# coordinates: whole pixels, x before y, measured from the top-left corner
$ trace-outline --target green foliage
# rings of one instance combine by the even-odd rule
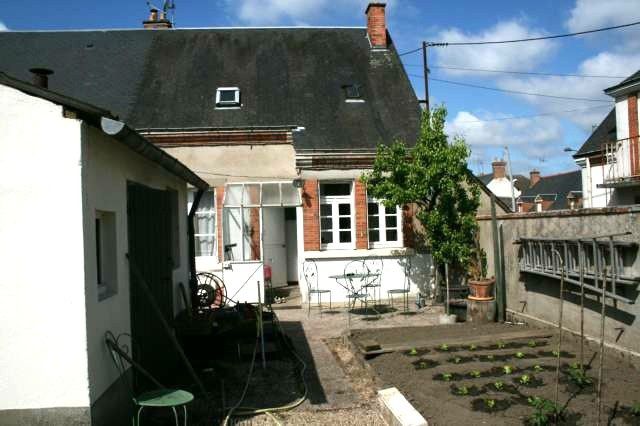
[[[500,391],[504,389],[504,382],[503,382],[499,380],[493,383],[494,388],[498,391]]]
[[[529,397],[528,400],[529,404],[534,407],[534,411],[528,419],[528,424],[535,426],[541,426],[548,425],[550,422],[558,417],[560,413],[559,407],[553,402],[549,400],[535,396],[536,397]]]
[[[495,399],[485,399],[484,402],[486,408],[490,410],[494,408],[496,404],[496,403]]]
[[[412,348],[408,353],[408,355],[412,356],[416,356],[418,353],[416,348]]]
[[[448,351],[449,349],[448,345],[444,343],[440,345],[439,348],[442,351]]]
[[[531,383],[532,378],[530,375],[524,374],[518,380],[521,384],[526,385],[527,385]]]
[[[458,387],[456,393],[459,395],[464,396],[469,394],[469,390],[466,385],[465,387],[464,385],[460,387]]]
[[[527,344],[527,345],[532,348],[537,346],[535,345],[537,345],[535,340],[530,340]]]
[[[575,384],[581,388],[587,387],[593,383],[592,379],[584,373],[583,369],[577,368],[570,368],[567,372],[570,380]]]
[[[450,373],[442,373],[441,376],[442,380],[447,382],[451,380],[453,377],[454,376]]]
[[[474,370],[470,372],[469,371],[469,376],[473,377],[474,378],[479,378],[481,376],[481,372],[478,370]]]
[[[463,138],[455,137],[450,141],[444,130],[446,111],[445,107],[439,107],[429,111],[425,111],[422,116],[420,134],[414,147],[410,148],[401,141],[397,141],[390,145],[379,144],[372,171],[362,177],[371,196],[381,200],[388,207],[415,203],[418,207],[416,216],[424,228],[424,241],[430,248],[434,260],[439,263],[448,263],[455,268],[467,268],[472,257],[477,226],[475,217],[479,202],[480,189],[467,166],[470,151]]]
[[[426,369],[428,366],[427,362],[423,361],[422,360],[419,364],[419,369]]]
[[[522,352],[517,352],[515,355],[516,358],[521,359],[525,357],[525,354]]]
[[[507,346],[506,345],[503,341],[498,341],[496,344],[497,348],[499,349],[503,349]]]
[[[560,352],[556,350],[553,350],[552,353],[553,356],[557,358],[560,357]]]
[[[533,366],[533,370],[536,372],[540,372],[544,371],[544,369],[541,365],[537,364]]]
[[[512,374],[513,370],[513,367],[509,365],[506,365],[502,367],[503,373],[506,375]]]
[[[470,344],[468,348],[469,350],[470,351],[474,351],[478,348],[477,347],[475,344],[471,344],[471,346]]]
[[[489,354],[489,355],[486,356],[486,359],[490,361],[494,360],[494,355]]]
[[[459,364],[462,360],[461,358],[456,356],[456,357],[453,358],[453,363],[455,364]]]
[[[640,402],[635,402],[631,407],[631,409],[630,410],[632,415],[640,417]]]

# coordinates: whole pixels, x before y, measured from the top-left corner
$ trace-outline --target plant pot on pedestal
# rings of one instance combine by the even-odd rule
[[[469,294],[468,298],[472,300],[481,301],[488,301],[494,299],[494,292],[495,278],[494,277],[490,278],[486,278],[477,280],[469,280],[468,283],[469,290]]]

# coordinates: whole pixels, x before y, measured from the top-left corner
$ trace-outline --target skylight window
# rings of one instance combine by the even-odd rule
[[[237,108],[241,106],[240,97],[240,89],[237,87],[219,87],[216,92],[216,108]]]
[[[345,94],[345,102],[365,102],[362,98],[362,92],[360,84],[351,84],[342,86]]]

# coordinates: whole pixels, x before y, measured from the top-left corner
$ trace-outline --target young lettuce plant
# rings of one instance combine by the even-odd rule
[[[442,380],[447,382],[451,380],[453,377],[454,376],[450,373],[442,373],[441,376]]]
[[[513,372],[513,367],[509,365],[504,365],[502,368],[504,374],[507,375],[512,374]]]
[[[495,399],[485,399],[484,402],[486,408],[490,410],[492,410],[494,407],[495,409],[496,401]]]
[[[528,417],[528,423],[533,426],[544,426],[549,424],[560,415],[560,409],[555,403],[549,400],[535,396],[536,397],[529,397],[528,400],[529,404],[534,407],[534,412]]]
[[[474,370],[470,372],[469,371],[469,376],[473,377],[474,378],[479,378],[481,376],[481,372],[478,370]]]
[[[525,356],[526,355],[522,352],[517,352],[515,355],[515,357],[519,359],[523,359]]]
[[[465,387],[464,385],[458,388],[457,389],[456,393],[461,396],[465,396],[469,394],[469,390],[466,385]]]
[[[493,383],[494,388],[498,391],[502,391],[504,388],[504,382],[498,380]]]
[[[532,379],[532,378],[530,375],[524,374],[518,379],[519,383],[523,385],[527,385],[531,383]]]

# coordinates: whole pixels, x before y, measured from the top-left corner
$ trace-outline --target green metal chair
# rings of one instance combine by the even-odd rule
[[[160,408],[162,407],[171,408],[174,415],[176,426],[179,426],[179,417],[176,407],[182,407],[183,411],[183,425],[187,426],[187,410],[186,405],[194,399],[194,395],[189,392],[178,389],[168,389],[163,386],[148,372],[139,364],[134,359],[129,347],[119,341],[123,336],[127,336],[133,345],[130,335],[125,333],[121,334],[116,338],[109,330],[105,335],[105,343],[111,355],[113,361],[121,376],[127,383],[131,392],[133,402],[137,408],[137,412],[132,415],[132,422],[133,426],[139,426],[141,414],[144,408],[149,407]],[[126,372],[130,366],[142,374],[159,389],[144,392],[136,396],[133,383],[126,376]]]

